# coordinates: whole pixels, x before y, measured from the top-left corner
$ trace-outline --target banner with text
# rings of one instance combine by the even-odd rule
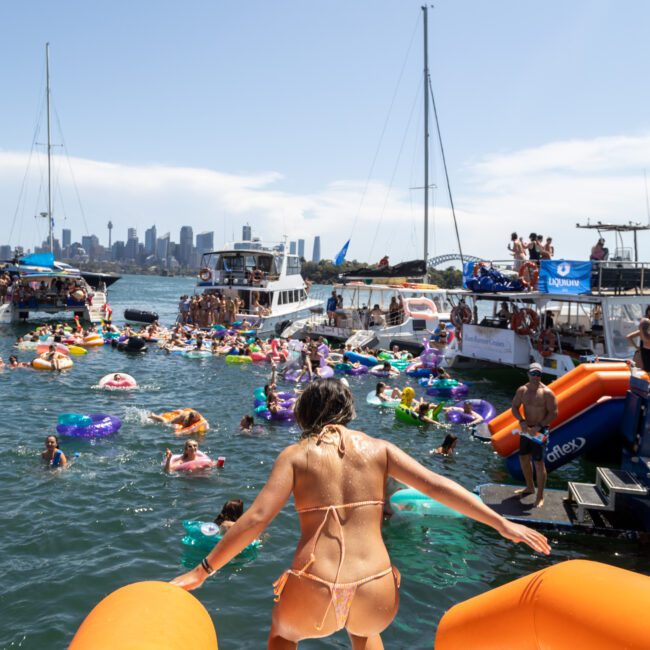
[[[591,278],[592,264],[588,261],[554,260],[542,260],[539,278],[539,291],[543,293],[566,294],[574,295],[587,293],[591,292]]]

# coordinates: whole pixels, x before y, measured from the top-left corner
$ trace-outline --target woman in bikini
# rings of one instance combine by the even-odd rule
[[[309,384],[296,403],[295,416],[303,432],[301,440],[281,452],[264,487],[252,505],[197,567],[171,582],[189,590],[200,587],[207,577],[220,569],[262,533],[284,506],[293,492],[301,526],[301,535],[291,566],[274,585],[276,598],[268,646],[270,650],[292,649],[303,639],[326,637],[343,628],[347,630],[354,650],[379,650],[383,648],[380,634],[392,621],[398,609],[399,572],[392,566],[381,535],[386,479],[390,476],[495,529],[504,537],[517,543],[524,542],[538,552],[548,554],[550,550],[546,538],[538,532],[508,521],[483,504],[457,483],[431,472],[391,443],[347,428],[355,413],[351,391],[338,380],[330,379]]]

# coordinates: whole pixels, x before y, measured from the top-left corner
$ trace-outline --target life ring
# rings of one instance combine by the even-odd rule
[[[527,308],[523,308],[513,314],[511,321],[511,328],[518,334],[524,336],[529,335],[537,331],[540,321],[539,315],[534,310]]]
[[[212,276],[210,269],[206,268],[202,268],[199,274],[199,278],[204,282],[211,280]]]
[[[519,277],[527,288],[528,287],[532,290],[537,289],[539,276],[539,267],[535,262],[527,261],[519,268]]]
[[[471,323],[472,319],[472,312],[469,306],[465,304],[454,306],[450,314],[450,319],[452,323],[457,330],[461,330],[463,325]]]
[[[479,273],[482,268],[488,268],[488,264],[484,262],[479,262],[474,264],[473,270],[472,274],[474,278],[478,277]]]
[[[537,343],[537,349],[542,357],[548,357],[552,355],[557,346],[557,341],[555,333],[552,329],[547,329],[539,335]]]

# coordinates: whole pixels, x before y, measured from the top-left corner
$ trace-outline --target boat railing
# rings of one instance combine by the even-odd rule
[[[650,292],[650,263],[612,258],[604,261],[591,260],[592,267],[591,276],[591,293],[596,295],[609,294],[619,295],[627,293],[633,293],[637,295],[644,295]],[[517,264],[516,260],[486,260],[479,263],[501,271],[515,272]]]

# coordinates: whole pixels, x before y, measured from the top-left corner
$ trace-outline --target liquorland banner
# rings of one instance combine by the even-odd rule
[[[544,293],[567,294],[582,294],[591,292],[591,278],[592,264],[588,261],[554,260],[542,260],[539,278],[539,291]]]

